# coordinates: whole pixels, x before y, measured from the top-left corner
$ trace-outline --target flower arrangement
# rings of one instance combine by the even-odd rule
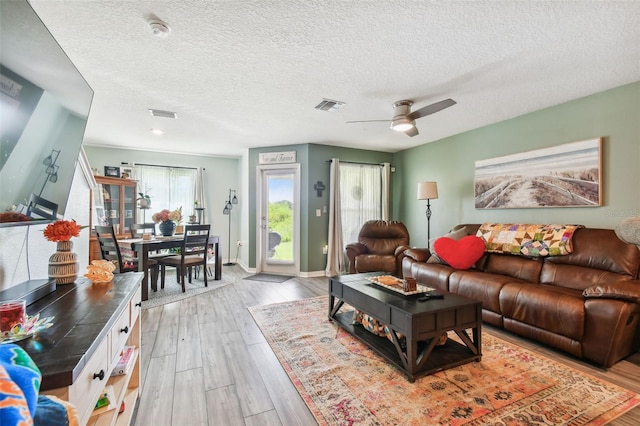
[[[68,241],[73,237],[79,237],[80,232],[83,227],[79,225],[73,220],[69,221],[65,220],[58,220],[47,225],[43,232],[46,239],[53,242]]]
[[[152,220],[156,223],[164,222],[170,220],[180,223],[182,220],[182,207],[178,207],[180,208],[171,211],[167,209],[164,209],[159,212],[154,213],[152,216]]]

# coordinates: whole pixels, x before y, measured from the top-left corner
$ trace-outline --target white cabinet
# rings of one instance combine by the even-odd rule
[[[33,352],[28,342],[24,346],[41,370],[43,377],[41,394],[53,395],[70,402],[76,407],[81,425],[127,425],[131,424],[136,402],[140,392],[141,302],[141,288],[142,272],[115,275],[113,283],[94,285],[85,280],[58,289],[54,292],[27,308],[29,314],[40,305],[44,306],[40,316],[54,316],[54,326],[41,332],[39,338],[41,344],[46,346],[42,352]],[[121,352],[125,345],[134,347],[134,357],[125,375],[110,376],[119,360]],[[96,403],[106,386],[112,386],[115,399],[110,410],[95,414],[94,409]],[[124,401],[124,412],[119,412]]]

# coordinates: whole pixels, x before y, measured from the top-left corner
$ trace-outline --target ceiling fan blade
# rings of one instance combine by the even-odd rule
[[[413,127],[406,131],[405,130],[405,134],[406,134],[411,137],[415,136],[419,134],[418,130],[416,126],[413,126]]]
[[[426,106],[415,111],[408,115],[408,119],[415,120],[440,111],[444,109],[453,106],[457,102],[451,99],[447,99],[442,101]]]
[[[389,122],[392,120],[388,120],[389,119],[385,120],[368,120],[352,121],[348,121],[346,122],[347,124],[352,123],[359,123],[376,122]]]

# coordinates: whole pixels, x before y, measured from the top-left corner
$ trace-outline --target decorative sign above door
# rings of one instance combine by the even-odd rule
[[[266,164],[275,164],[296,163],[296,151],[287,151],[285,152],[273,152],[259,153],[259,164],[263,165]]]

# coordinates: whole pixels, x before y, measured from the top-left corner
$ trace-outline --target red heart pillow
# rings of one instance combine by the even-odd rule
[[[468,269],[476,263],[484,253],[485,249],[485,241],[476,236],[466,236],[459,240],[455,240],[447,237],[441,237],[434,242],[434,247],[439,257],[451,266],[457,269]]]

